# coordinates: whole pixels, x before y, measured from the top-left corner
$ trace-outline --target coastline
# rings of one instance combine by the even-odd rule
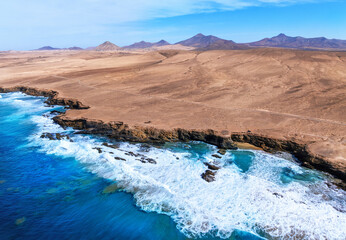
[[[96,120],[85,118],[70,119],[64,114],[60,114],[52,119],[63,127],[70,127],[82,131],[79,133],[92,134],[99,134],[119,140],[134,142],[161,143],[172,141],[202,141],[216,146],[220,148],[233,149],[237,148],[235,142],[247,143],[260,148],[268,152],[282,151],[289,152],[297,158],[303,166],[329,173],[342,181],[341,186],[343,189],[346,181],[346,173],[342,165],[334,164],[325,157],[315,154],[309,150],[307,143],[291,139],[285,140],[250,132],[232,132],[226,137],[218,132],[211,129],[203,130],[188,129],[176,128],[168,130],[160,129],[154,127],[132,126],[122,122],[104,122],[101,120]],[[59,97],[59,92],[51,90],[40,89],[24,86],[17,86],[6,88],[0,87],[0,93],[15,92],[22,92],[29,95],[36,96],[43,96],[48,98],[46,103],[50,105],[61,105],[71,109],[86,109],[90,108],[76,99],[65,98]]]

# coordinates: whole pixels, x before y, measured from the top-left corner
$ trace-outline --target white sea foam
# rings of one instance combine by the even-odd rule
[[[203,156],[193,157],[187,152],[152,147],[144,152],[139,144],[121,143],[118,149],[110,148],[102,145],[102,141],[89,136],[75,135],[71,137],[73,142],[67,139],[52,141],[39,136],[44,132],[57,132],[72,131],[60,128],[49,118],[41,116],[36,116],[31,119],[38,125],[38,132],[30,137],[31,145],[39,146],[40,151],[65,157],[74,157],[79,161],[84,164],[87,169],[101,177],[116,181],[121,188],[134,194],[137,205],[145,211],[163,213],[172,217],[177,224],[178,229],[190,237],[197,237],[209,232],[224,238],[230,237],[234,229],[256,233],[259,229],[278,239],[345,239],[346,233],[345,192],[339,189],[327,187],[324,179],[311,184],[295,181],[284,185],[280,179],[280,173],[285,167],[301,173],[306,171],[294,163],[276,156],[257,151],[252,151],[255,155],[254,162],[247,173],[241,173],[235,164],[231,164],[232,155],[229,151],[218,163],[224,166],[216,173],[216,181],[208,183],[202,179],[201,175],[207,168],[199,158],[211,161],[215,148],[211,148],[209,152]],[[137,161],[138,157],[126,155],[129,151],[155,160],[157,164],[144,163]],[[126,159],[126,161],[113,159],[115,156]],[[101,154],[95,147],[101,148]]]
[[[208,183],[201,178],[201,174],[206,170],[206,166],[200,161],[191,158],[189,153],[178,153],[165,149],[150,148],[148,152],[141,152],[140,145],[121,143],[119,149],[114,149],[102,146],[100,141],[87,136],[78,135],[73,137],[73,143],[68,140],[54,141],[39,138],[40,132],[59,132],[63,130],[46,117],[36,117],[32,119],[41,127],[38,135],[32,137],[33,142],[41,146],[42,151],[61,156],[73,156],[81,162],[92,172],[101,177],[117,181],[118,185],[127,191],[133,193],[138,206],[146,211],[152,211],[169,215],[176,221],[179,229],[188,236],[199,236],[204,233],[215,231],[216,235],[225,238],[229,237],[234,229],[254,232],[259,229],[265,231],[272,236],[282,239],[344,239],[346,222],[346,216],[344,212],[336,210],[344,207],[344,199],[334,202],[330,200],[325,200],[325,196],[344,195],[343,190],[334,190],[327,188],[323,182],[317,183],[319,191],[314,192],[312,187],[297,182],[293,182],[287,185],[280,184],[279,171],[286,166],[298,172],[302,169],[296,164],[266,153],[255,151],[255,161],[247,174],[241,173],[234,164],[226,165],[218,171],[215,182]],[[143,163],[139,161],[133,156],[125,155],[129,152],[140,153],[156,160],[157,164]],[[115,160],[114,156],[125,158],[126,161]],[[100,147],[103,152],[99,154],[95,147]],[[209,159],[212,152],[203,157]]]

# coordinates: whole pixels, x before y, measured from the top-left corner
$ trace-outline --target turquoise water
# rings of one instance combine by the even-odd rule
[[[216,159],[213,155],[218,153],[216,147],[201,142],[181,143],[169,143],[157,146],[138,144],[111,142],[116,148],[102,145],[107,140],[97,136],[86,136],[77,134],[71,129],[63,129],[52,122],[52,110],[64,111],[62,107],[49,107],[44,105],[44,98],[28,96],[20,93],[0,94],[0,239],[201,239],[346,239],[345,192],[333,186],[330,177],[319,172],[300,167],[291,156],[272,155],[259,151],[248,151],[244,150],[230,151]],[[206,162],[220,167],[215,176],[215,181],[208,183],[200,177],[207,169]],[[45,132],[69,135],[69,139],[51,140],[40,137]]]

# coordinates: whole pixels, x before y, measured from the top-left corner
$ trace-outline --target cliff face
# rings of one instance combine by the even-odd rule
[[[31,88],[23,86],[16,86],[14,87],[8,88],[4,88],[0,87],[0,93],[17,92],[21,92],[34,96],[43,96],[48,98],[46,102],[47,104],[54,105],[62,105],[68,107],[66,108],[75,109],[88,109],[89,107],[90,106],[86,106],[79,101],[75,99],[70,99],[58,97],[58,92],[50,90],[42,90],[34,88]]]
[[[339,184],[345,189],[346,175],[346,168],[345,164],[339,164],[317,155],[311,152],[308,148],[306,144],[296,142],[292,140],[286,140],[271,138],[267,136],[259,135],[249,132],[235,133],[231,133],[229,137],[225,137],[213,130],[193,130],[179,129],[166,130],[150,127],[130,126],[122,122],[114,122],[116,121],[106,122],[82,118],[78,119],[69,119],[65,114],[61,114],[53,118],[54,122],[64,127],[71,127],[75,129],[80,130],[79,134],[99,134],[122,141],[157,143],[162,143],[172,141],[202,141],[224,149],[237,149],[235,142],[241,142],[248,143],[261,148],[266,152],[285,151],[291,153],[300,161],[302,165],[310,168],[314,168],[331,174],[344,182]],[[58,98],[58,92],[50,90],[42,90],[20,86],[8,88],[0,88],[0,93],[14,92],[18,91],[35,96],[43,96],[48,98],[46,103],[53,105],[61,105],[66,106],[71,109],[85,109],[90,108],[75,99]]]

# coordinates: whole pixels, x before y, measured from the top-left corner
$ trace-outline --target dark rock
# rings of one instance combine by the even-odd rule
[[[55,135],[57,140],[61,140],[62,139],[62,135],[60,133],[56,133]]]
[[[72,142],[73,142],[68,135],[66,135],[58,133],[41,133],[43,134],[39,137],[44,138],[48,138],[50,140],[61,140],[66,138],[67,139],[71,141]]]
[[[150,158],[147,158],[143,156],[141,159],[135,159],[137,160],[143,162],[141,163],[146,163],[157,164],[157,163],[154,159]]]
[[[115,160],[119,160],[126,161],[126,159],[119,157],[114,157]]]
[[[97,153],[102,153],[102,152],[101,148],[97,147],[93,148],[94,149],[95,149],[99,152]]]
[[[213,154],[212,156],[216,158],[223,158],[217,154]]]
[[[119,148],[119,145],[117,144],[111,145],[113,144],[109,144],[105,142],[103,143],[102,144],[102,145],[110,148],[117,149]]]
[[[39,137],[42,138],[48,138],[50,140],[56,140],[53,134],[51,133],[41,133],[43,134]]]
[[[226,154],[226,149],[219,149],[218,152],[219,154],[224,155]]]
[[[141,144],[140,149],[140,150],[145,152],[149,152],[151,147],[149,144]]]
[[[209,168],[207,169],[214,170],[218,170],[221,168],[218,166],[216,166],[206,162],[204,164]]]
[[[130,151],[131,152],[124,153],[129,156],[134,156],[135,157],[142,156],[139,154],[137,154]]]
[[[210,170],[206,170],[201,176],[205,181],[210,182],[215,181],[215,174],[217,173]]]
[[[279,198],[283,198],[283,195],[282,195],[278,193],[275,192],[272,194]]]
[[[65,112],[54,110],[53,110],[49,112],[51,113],[49,114],[54,114],[58,115],[63,113]]]

